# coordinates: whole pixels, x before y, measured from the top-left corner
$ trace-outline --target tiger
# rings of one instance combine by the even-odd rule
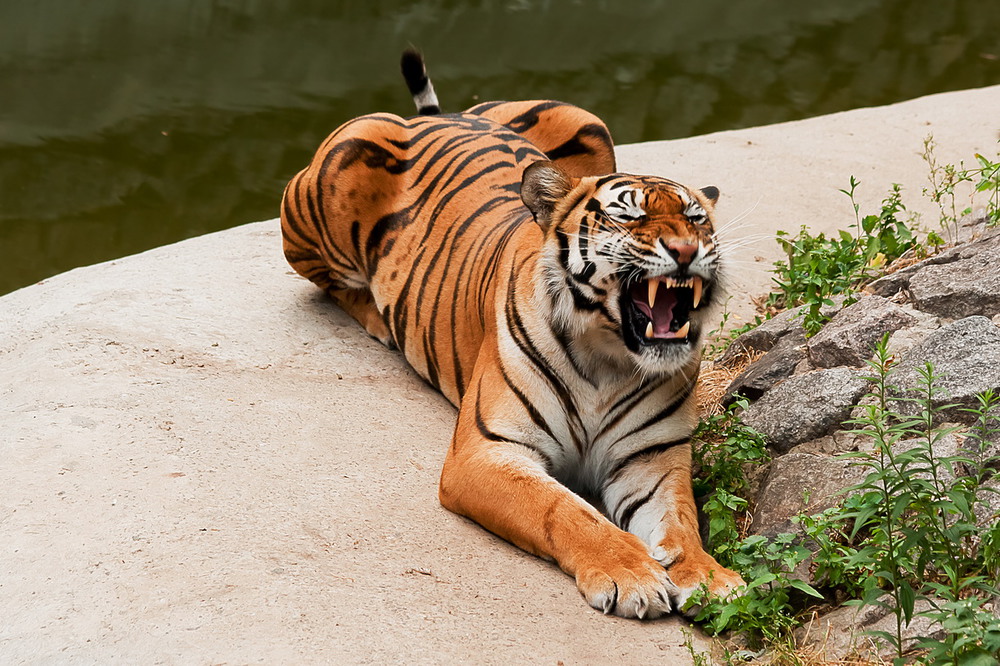
[[[712,595],[729,596],[745,585],[740,575],[719,565],[702,547],[691,480],[691,434],[697,422],[695,389],[700,363],[700,343],[709,307],[719,292],[720,256],[714,230],[715,187],[693,189],[659,176],[618,174],[610,131],[597,116],[569,104],[553,101],[486,102],[459,113],[442,113],[421,53],[407,49],[401,68],[419,114],[408,118],[378,112],[350,120],[331,133],[307,166],[289,181],[280,204],[284,256],[297,273],[313,282],[372,336],[402,354],[413,369],[458,408],[457,423],[443,462],[438,491],[440,503],[528,552],[552,561],[573,578],[586,603],[606,614],[650,620],[681,608],[702,585]]]

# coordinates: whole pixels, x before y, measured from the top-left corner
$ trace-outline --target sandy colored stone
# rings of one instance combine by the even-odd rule
[[[868,471],[850,461],[835,457],[793,452],[777,458],[773,461],[756,499],[752,529],[753,534],[768,533],[800,514],[816,514],[836,504],[841,498],[841,491],[862,481]]]
[[[569,576],[439,507],[435,494],[439,468],[451,433],[454,409],[407,368],[398,355],[374,342],[309,284],[291,273],[281,255],[276,222],[270,221],[195,239],[133,257],[73,271],[0,298],[0,661],[4,663],[566,663],[690,663],[677,618],[648,623],[603,616],[585,605]],[[838,189],[857,176],[862,211],[874,209],[892,181],[918,193],[927,173],[918,155],[923,137],[933,131],[944,163],[995,150],[1000,86],[773,126],[620,148],[620,168],[721,188],[720,218],[746,218],[721,234],[727,242],[810,223],[817,232],[846,227],[854,213]],[[753,311],[748,297],[768,289],[767,266],[781,254],[773,241],[762,240],[727,257],[730,310],[745,318]]]

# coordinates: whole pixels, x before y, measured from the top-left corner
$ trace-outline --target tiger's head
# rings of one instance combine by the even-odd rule
[[[696,191],[664,178],[621,174],[574,179],[551,162],[530,164],[522,178],[521,197],[545,235],[541,264],[547,292],[554,304],[553,325],[602,347],[600,355],[649,374],[676,373],[697,358],[708,306],[717,290],[719,258],[714,233],[713,209],[720,193],[712,186]]]

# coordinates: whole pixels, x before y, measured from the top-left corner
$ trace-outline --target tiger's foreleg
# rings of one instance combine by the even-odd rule
[[[681,608],[692,593],[705,583],[712,594],[725,597],[745,583],[737,573],[720,566],[703,548],[698,527],[698,517],[691,484],[691,443],[681,443],[661,451],[655,445],[653,453],[633,457],[626,466],[619,469],[606,482],[602,498],[611,517],[619,527],[637,536],[648,546],[653,557],[667,570],[670,599]]]
[[[463,400],[456,431],[443,468],[439,494],[441,502],[447,509],[470,518],[489,530],[531,553],[556,561],[564,571],[575,577],[579,590],[590,605],[606,613],[627,617],[654,618],[670,611],[669,581],[664,567],[650,555],[647,546],[636,536],[621,530],[590,504],[561,484],[548,473],[544,456],[529,445],[504,436],[490,427],[491,418],[482,414],[503,401],[503,396],[490,395],[488,407],[480,403],[480,384],[475,383]]]

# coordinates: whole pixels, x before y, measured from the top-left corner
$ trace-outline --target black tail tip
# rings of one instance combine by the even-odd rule
[[[402,74],[412,94],[417,94],[422,90],[426,79],[426,73],[424,61],[422,54],[417,49],[410,47],[403,51],[400,64]]]

